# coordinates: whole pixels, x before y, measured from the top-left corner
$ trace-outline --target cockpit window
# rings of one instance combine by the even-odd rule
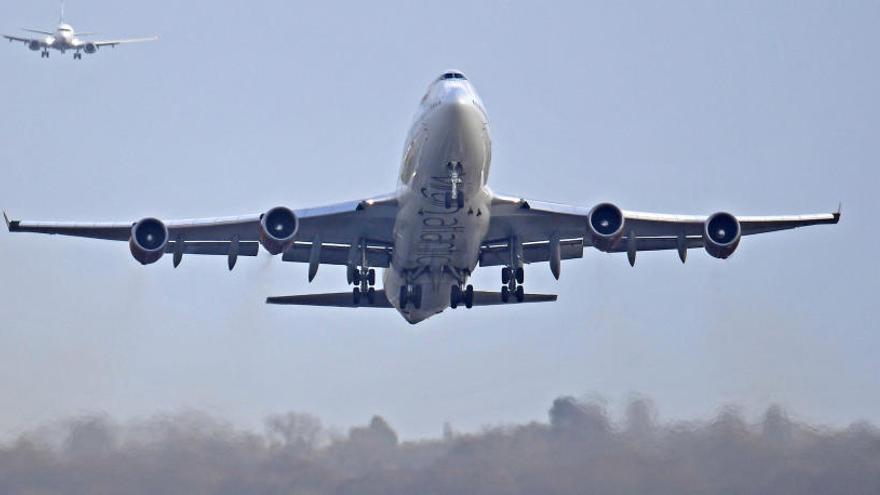
[[[455,79],[459,79],[466,80],[466,78],[463,74],[456,72],[447,72],[447,73],[442,74],[441,79],[446,80]]]

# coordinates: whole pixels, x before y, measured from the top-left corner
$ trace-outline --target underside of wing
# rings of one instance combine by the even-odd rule
[[[840,212],[809,215],[765,216],[737,216],[723,212],[704,216],[663,214],[625,211],[610,203],[605,203],[589,208],[529,200],[508,196],[494,196],[489,231],[481,249],[480,266],[504,265],[514,267],[522,264],[549,261],[554,275],[558,277],[560,260],[582,257],[582,248],[590,246],[605,252],[627,252],[630,263],[634,265],[636,253],[640,251],[677,250],[683,262],[688,249],[703,248],[714,257],[725,258],[731,255],[738,245],[740,238],[744,236],[821,224],[836,224],[840,218]]]
[[[389,267],[393,225],[398,207],[396,197],[387,195],[315,208],[292,210],[285,207],[276,207],[264,213],[239,216],[166,221],[149,217],[137,221],[104,223],[86,222],[57,222],[10,220],[4,216],[9,231],[49,234],[128,242],[133,256],[143,264],[154,263],[165,254],[173,254],[174,267],[178,266],[184,256],[190,254],[227,256],[230,270],[234,267],[239,256],[257,256],[261,243],[270,254],[284,254],[284,261],[304,262],[312,264],[311,277],[319,264],[361,264],[366,260],[368,265],[374,267]]]

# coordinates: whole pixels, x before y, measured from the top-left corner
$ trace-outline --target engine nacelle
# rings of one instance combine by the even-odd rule
[[[712,256],[716,258],[725,259],[732,255],[736,249],[741,238],[741,227],[739,222],[735,216],[731,214],[723,212],[712,214],[705,222],[703,234],[703,238],[705,250]]]
[[[260,220],[260,242],[265,249],[273,255],[281,254],[285,251],[293,244],[296,233],[298,229],[298,220],[294,212],[288,208],[284,207],[276,207],[263,214]]]
[[[89,42],[84,45],[83,50],[88,54],[93,54],[98,50],[98,46],[94,43],[93,42]]]
[[[158,219],[152,218],[146,218],[137,222],[132,228],[131,235],[129,243],[131,252],[134,258],[143,265],[152,264],[159,260],[164,253],[169,239],[169,233],[164,223]]]
[[[37,41],[33,40],[28,43],[28,48],[33,51],[37,51],[41,49],[42,48],[41,44]]]
[[[625,219],[621,210],[616,206],[610,203],[601,203],[593,208],[588,215],[588,227],[590,231],[592,243],[596,248],[606,252],[612,250],[617,244],[623,236]]]

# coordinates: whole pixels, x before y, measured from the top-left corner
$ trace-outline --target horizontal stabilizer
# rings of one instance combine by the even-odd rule
[[[393,308],[385,294],[385,290],[377,290],[374,294],[373,303],[371,304],[366,295],[362,293],[359,303],[355,304],[352,292],[298,295],[271,297],[267,298],[266,304],[334,307],[355,308],[360,307]]]
[[[522,301],[517,301],[513,294],[510,295],[509,302],[503,302],[500,292],[480,291],[474,291],[474,297],[473,306],[515,305],[516,304],[526,303],[555,302],[558,296],[554,294],[524,294]]]
[[[376,290],[372,305],[366,296],[362,294],[358,304],[355,304],[352,292],[298,295],[270,297],[266,300],[266,304],[355,308],[360,307],[391,308],[393,307],[388,300],[384,290]],[[473,306],[514,305],[524,303],[553,302],[557,300],[557,294],[525,294],[523,300],[519,303],[512,294],[507,303],[502,300],[500,292],[474,291],[474,297]]]

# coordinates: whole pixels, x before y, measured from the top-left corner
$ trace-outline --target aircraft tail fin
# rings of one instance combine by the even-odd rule
[[[65,4],[64,0],[60,0],[60,11],[59,24],[63,24],[64,22]]]

